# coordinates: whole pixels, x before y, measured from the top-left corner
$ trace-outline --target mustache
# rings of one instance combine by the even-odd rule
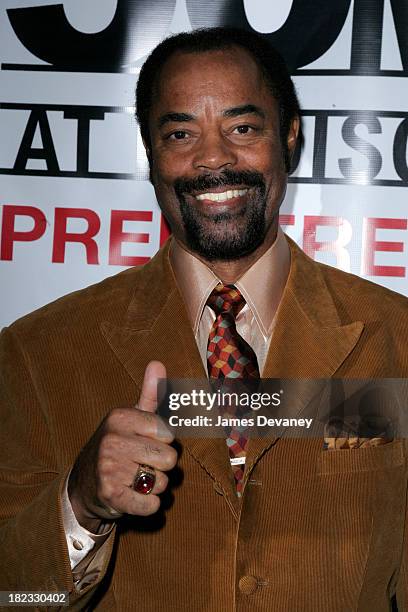
[[[217,174],[205,174],[192,178],[186,178],[180,177],[174,181],[174,188],[176,193],[179,197],[185,194],[189,194],[200,191],[206,191],[207,189],[226,186],[236,186],[257,187],[264,191],[265,189],[265,180],[262,173],[254,171],[235,171],[227,169]]]

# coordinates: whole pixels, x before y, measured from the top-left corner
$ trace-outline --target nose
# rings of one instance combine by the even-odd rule
[[[228,166],[234,166],[237,162],[237,156],[228,140],[218,131],[208,132],[202,136],[197,144],[197,149],[193,161],[194,169],[203,169],[218,170]]]

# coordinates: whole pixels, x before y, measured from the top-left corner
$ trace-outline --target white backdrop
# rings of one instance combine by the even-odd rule
[[[408,11],[405,0],[315,0],[309,22],[300,12],[298,0],[212,0],[204,3],[185,0],[66,0],[62,2],[23,0],[2,0],[0,11],[0,283],[1,291],[0,328],[26,313],[69,292],[98,281],[129,266],[142,264],[156,252],[166,235],[151,185],[146,179],[147,164],[133,114],[134,87],[139,69],[149,51],[167,34],[203,25],[224,25],[239,13],[246,26],[269,35],[289,61],[304,113],[305,147],[296,171],[292,174],[280,221],[285,229],[311,256],[408,295],[408,201],[405,188],[408,183],[407,150],[408,118]],[[125,15],[126,29],[105,37],[117,22],[120,11]],[[53,7],[54,13],[38,13],[39,7]],[[58,30],[55,16],[63,17],[63,30]],[[89,41],[95,42],[93,56]]]

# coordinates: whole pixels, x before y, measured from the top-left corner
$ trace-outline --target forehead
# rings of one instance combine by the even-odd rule
[[[231,47],[226,49],[196,53],[190,53],[178,52],[172,55],[164,65],[158,77],[153,98],[152,111],[154,115],[171,110],[179,111],[188,109],[192,112],[199,112],[206,106],[210,106],[227,108],[250,103],[276,107],[276,103],[261,71],[254,58],[246,51],[238,47]]]

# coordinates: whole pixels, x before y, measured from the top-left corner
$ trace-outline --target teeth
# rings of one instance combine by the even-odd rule
[[[199,200],[208,200],[222,202],[226,201],[233,198],[241,196],[247,193],[248,189],[243,189],[239,190],[230,190],[220,193],[206,193],[197,195],[196,198]]]

